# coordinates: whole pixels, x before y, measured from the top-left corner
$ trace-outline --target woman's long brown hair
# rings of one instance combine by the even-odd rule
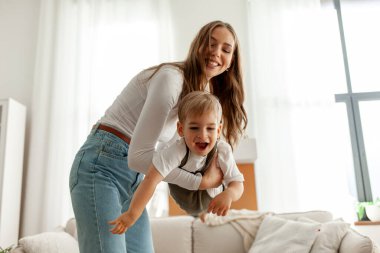
[[[213,21],[202,27],[194,39],[190,47],[188,55],[184,62],[164,63],[149,69],[155,69],[152,76],[164,65],[172,65],[178,67],[183,71],[184,79],[183,88],[180,97],[180,99],[190,92],[204,90],[207,83],[207,78],[205,74],[207,51],[210,46],[211,35],[214,29],[218,27],[224,27],[230,31],[234,38],[235,46],[231,63],[229,69],[221,74],[210,79],[209,83],[210,91],[219,98],[223,112],[223,135],[228,143],[233,147],[237,144],[238,140],[242,136],[247,125],[247,115],[243,105],[245,96],[243,83],[241,62],[240,47],[235,31],[230,24],[220,21]]]

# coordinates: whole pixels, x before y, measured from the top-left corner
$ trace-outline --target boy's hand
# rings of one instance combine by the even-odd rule
[[[136,222],[137,218],[133,217],[133,215],[129,212],[127,211],[122,214],[116,219],[107,223],[111,224],[109,225],[114,225],[114,226],[110,231],[114,234],[121,234],[126,232],[129,227],[130,227]]]
[[[231,195],[228,191],[224,191],[219,194],[210,202],[207,212],[210,212],[218,215],[219,216],[225,216],[230,208],[233,199]]]

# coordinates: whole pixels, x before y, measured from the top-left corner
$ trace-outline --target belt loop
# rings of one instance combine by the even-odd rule
[[[93,134],[97,132],[95,131],[97,131],[100,124],[98,121],[96,124],[94,124],[91,130],[91,134],[92,132]]]

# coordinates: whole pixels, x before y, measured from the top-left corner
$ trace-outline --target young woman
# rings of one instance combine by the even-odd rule
[[[223,111],[223,123],[222,136],[233,146],[246,127],[247,119],[243,105],[244,93],[241,70],[239,45],[237,37],[233,29],[229,24],[219,21],[213,21],[203,26],[192,42],[187,58],[184,62],[166,63],[142,71],[132,79],[94,127],[75,157],[70,174],[70,192],[78,229],[78,240],[81,253],[107,253],[111,252],[148,253],[153,251],[149,220],[146,210],[131,228],[123,235],[115,235],[110,232],[111,227],[107,222],[113,220],[128,209],[133,195],[152,161],[154,151],[174,141],[176,137],[177,107],[178,101],[191,91],[208,90],[219,98]],[[204,176],[194,175],[179,168],[174,169],[164,180],[188,189],[203,189],[215,187],[221,182],[221,171],[216,168],[217,164],[213,163]]]

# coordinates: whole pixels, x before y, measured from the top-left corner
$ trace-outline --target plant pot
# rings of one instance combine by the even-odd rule
[[[374,205],[370,205],[365,207],[366,214],[370,221],[380,221],[380,206]]]

